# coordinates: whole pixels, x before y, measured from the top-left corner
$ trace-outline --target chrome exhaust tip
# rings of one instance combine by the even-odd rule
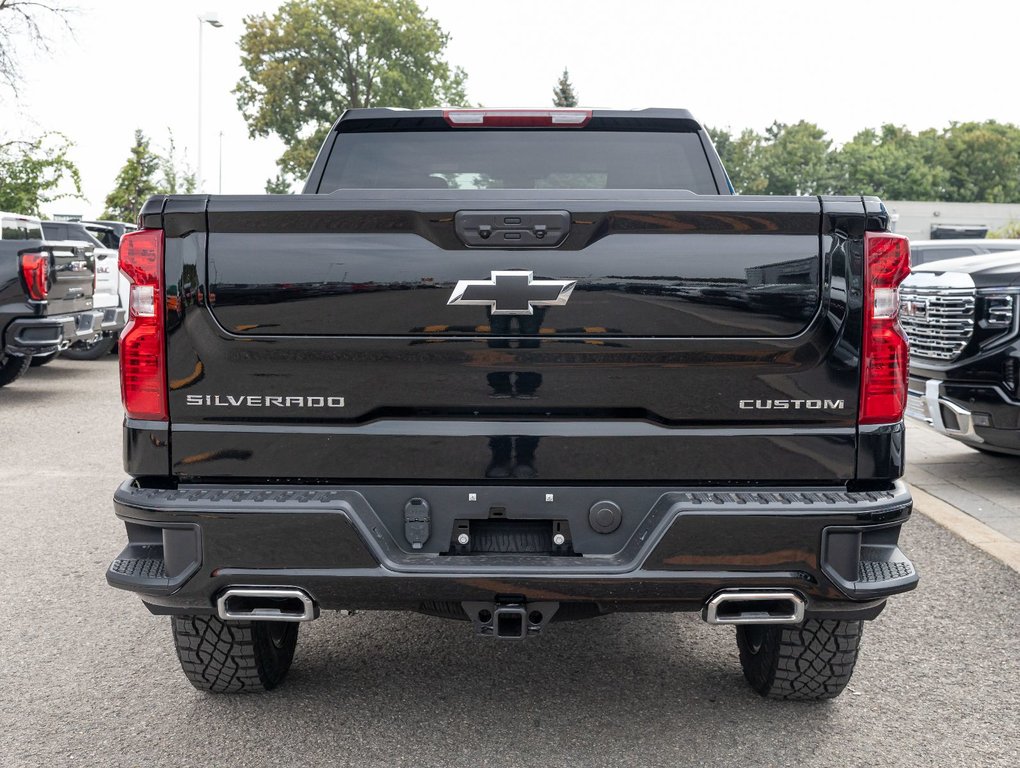
[[[708,624],[800,624],[804,620],[806,604],[801,596],[791,591],[749,591],[733,590],[719,593],[709,600],[703,610],[702,617]]]
[[[218,617],[226,621],[286,621],[297,622],[310,621],[318,617],[318,608],[307,593],[297,588],[255,587],[230,587],[221,594],[216,603]]]

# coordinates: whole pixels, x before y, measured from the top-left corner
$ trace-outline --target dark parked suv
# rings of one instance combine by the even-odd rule
[[[1002,253],[991,253],[927,263],[913,268],[912,274],[900,287],[900,321],[911,342],[908,415],[925,421],[940,432],[985,452],[1020,454],[1020,250]]]

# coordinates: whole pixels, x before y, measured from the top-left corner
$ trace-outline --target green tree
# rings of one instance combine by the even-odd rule
[[[1020,239],[1020,221],[1012,220],[1002,228],[988,232],[986,236],[990,239]]]
[[[767,129],[761,149],[761,166],[766,182],[764,193],[778,195],[824,194],[830,192],[833,186],[834,176],[830,156],[831,140],[827,139],[825,131],[813,123],[802,120],[794,124],[775,123]]]
[[[164,151],[158,152],[152,148],[151,142],[140,129],[136,129],[134,141],[129,157],[116,178],[115,187],[106,198],[103,218],[122,221],[134,221],[142,205],[151,195],[166,194],[192,194],[197,186],[195,173],[188,164],[186,158],[178,155],[172,131],[168,130],[168,141]]]
[[[162,177],[158,187],[158,193],[175,194],[190,194],[195,192],[197,185],[196,173],[187,162],[186,157],[178,157],[176,146],[172,131],[168,129],[168,143],[164,153],[159,155],[159,167]]]
[[[276,177],[267,180],[264,191],[268,194],[290,194],[292,186],[283,173],[279,173]]]
[[[553,91],[553,106],[563,108],[577,107],[578,100],[572,84],[569,77],[568,69],[565,67]]]
[[[465,75],[460,68],[451,68],[443,57],[449,37],[413,0],[287,0],[271,17],[265,14],[246,16],[240,41],[242,65],[246,73],[233,90],[252,137],[277,135],[287,147],[277,163],[285,178],[306,175],[328,130],[339,115],[348,108],[379,106],[415,108],[440,104],[463,104]]]
[[[834,153],[832,158],[835,178],[834,189],[841,194],[877,195],[886,199],[942,200],[946,197],[949,175],[942,163],[943,147],[936,131],[928,130],[916,135],[904,127],[887,124],[878,130],[869,128],[861,131]]]
[[[110,192],[105,201],[105,209],[102,215],[103,219],[132,222],[136,219],[143,203],[150,197],[159,192],[157,177],[162,162],[160,156],[152,150],[149,140],[140,129],[135,129],[134,142],[128,159],[117,175],[114,190]]]
[[[41,205],[58,199],[81,196],[81,182],[78,169],[68,156],[73,144],[60,133],[49,133],[32,140],[0,143],[0,209],[25,215],[39,216]],[[68,181],[75,191],[68,193],[57,193],[58,188],[65,187]]]
[[[1020,201],[1020,128],[1011,124],[1003,124],[991,120],[983,122],[953,123],[943,132],[944,151],[943,160],[949,178],[947,200],[959,202],[981,202],[1004,203]]]
[[[743,194],[764,194],[768,183],[763,166],[763,137],[750,129],[745,129],[735,138],[728,130],[722,129],[708,128],[709,134],[736,191]]]

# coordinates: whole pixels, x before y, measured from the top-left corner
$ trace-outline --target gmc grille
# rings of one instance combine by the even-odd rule
[[[900,322],[910,342],[910,354],[920,357],[943,360],[953,360],[959,357],[974,333],[975,289],[947,289],[900,286]]]

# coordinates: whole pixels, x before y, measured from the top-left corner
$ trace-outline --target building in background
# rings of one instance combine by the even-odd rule
[[[1012,222],[1020,222],[1020,204],[960,203],[913,201],[894,201],[886,200],[885,205],[892,215],[894,231],[914,239],[948,239],[985,237],[987,233],[1002,229]]]

